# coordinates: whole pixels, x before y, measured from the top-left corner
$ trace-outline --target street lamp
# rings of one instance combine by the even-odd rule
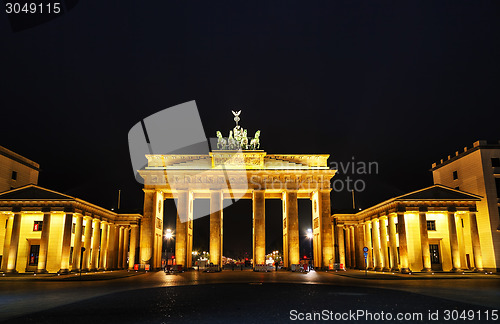
[[[167,265],[169,261],[169,255],[168,257],[169,249],[169,244],[170,240],[174,237],[173,231],[171,229],[167,229],[165,234],[165,238],[167,241],[167,247],[166,245],[167,253]]]
[[[310,241],[310,259],[312,263],[313,255],[313,234],[312,229],[307,229],[307,237]]]

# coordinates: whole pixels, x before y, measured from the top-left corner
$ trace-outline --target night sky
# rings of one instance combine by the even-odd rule
[[[130,128],[140,120],[158,111],[186,101],[196,100],[207,137],[214,137],[216,129],[227,133],[234,125],[231,110],[242,110],[240,124],[252,134],[261,129],[261,148],[270,153],[328,153],[332,162],[378,162],[378,174],[364,175],[343,174],[334,177],[341,180],[348,176],[365,181],[366,190],[356,193],[357,208],[366,208],[383,200],[433,184],[430,165],[479,139],[499,140],[500,1],[306,1],[251,2],[163,1],[72,1],[74,7],[57,18],[30,28],[22,29],[2,11],[0,15],[1,61],[0,77],[1,145],[41,164],[39,185],[84,199],[107,208],[116,207],[117,193],[121,188],[123,210],[142,209],[143,199],[141,185],[135,182],[129,157],[127,135]],[[251,249],[251,201],[244,201],[225,210],[225,253],[235,256]],[[266,207],[268,252],[280,247],[281,202],[272,200]],[[208,249],[208,220],[207,216],[196,224],[195,247]],[[332,209],[343,209],[352,207],[351,193],[344,190],[332,193]],[[299,201],[301,231],[310,226],[310,201]],[[173,203],[166,202],[169,212],[175,214]],[[173,225],[173,214],[167,216],[166,225]]]

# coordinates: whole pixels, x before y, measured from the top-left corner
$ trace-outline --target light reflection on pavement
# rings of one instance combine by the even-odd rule
[[[472,304],[500,309],[500,280],[498,276],[482,279],[430,279],[408,280],[390,280],[357,278],[325,272],[295,273],[282,271],[265,273],[246,271],[224,271],[220,273],[206,273],[193,271],[183,273],[166,275],[162,272],[152,272],[124,278],[110,280],[82,281],[54,281],[34,280],[10,281],[0,280],[0,320],[6,319],[63,305],[112,293],[139,289],[160,287],[228,283],[277,283],[318,284],[400,290]],[[352,274],[357,275],[353,270]]]

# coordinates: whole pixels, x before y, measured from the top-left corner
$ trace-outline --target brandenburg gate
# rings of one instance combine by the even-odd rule
[[[177,215],[175,234],[175,262],[186,268],[192,267],[193,219],[206,215],[210,217],[210,238],[209,245],[210,261],[215,265],[222,266],[223,238],[223,210],[225,205],[239,199],[252,199],[253,213],[253,264],[265,264],[265,207],[266,199],[282,199],[283,258],[285,268],[300,262],[299,241],[298,199],[312,199],[313,244],[314,267],[327,268],[334,255],[333,231],[330,208],[330,181],[337,171],[328,167],[327,154],[269,154],[260,149],[259,130],[253,138],[247,138],[247,131],[238,125],[240,112],[234,112],[236,125],[227,138],[222,137],[221,133],[217,131],[217,150],[213,150],[206,155],[178,154],[156,154],[146,155],[148,165],[138,173],[144,178],[144,212],[141,225],[140,242],[140,263],[149,265],[153,268],[160,268],[163,237],[163,203],[165,199],[176,199]],[[210,199],[210,210],[205,213],[198,213],[193,210],[194,199]]]

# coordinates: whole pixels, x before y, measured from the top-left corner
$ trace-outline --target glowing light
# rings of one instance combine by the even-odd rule
[[[171,229],[167,229],[165,235],[165,239],[170,240],[172,237],[173,239],[173,233]]]
[[[312,239],[313,237],[312,229],[308,229],[307,232],[307,237],[308,239]]]

